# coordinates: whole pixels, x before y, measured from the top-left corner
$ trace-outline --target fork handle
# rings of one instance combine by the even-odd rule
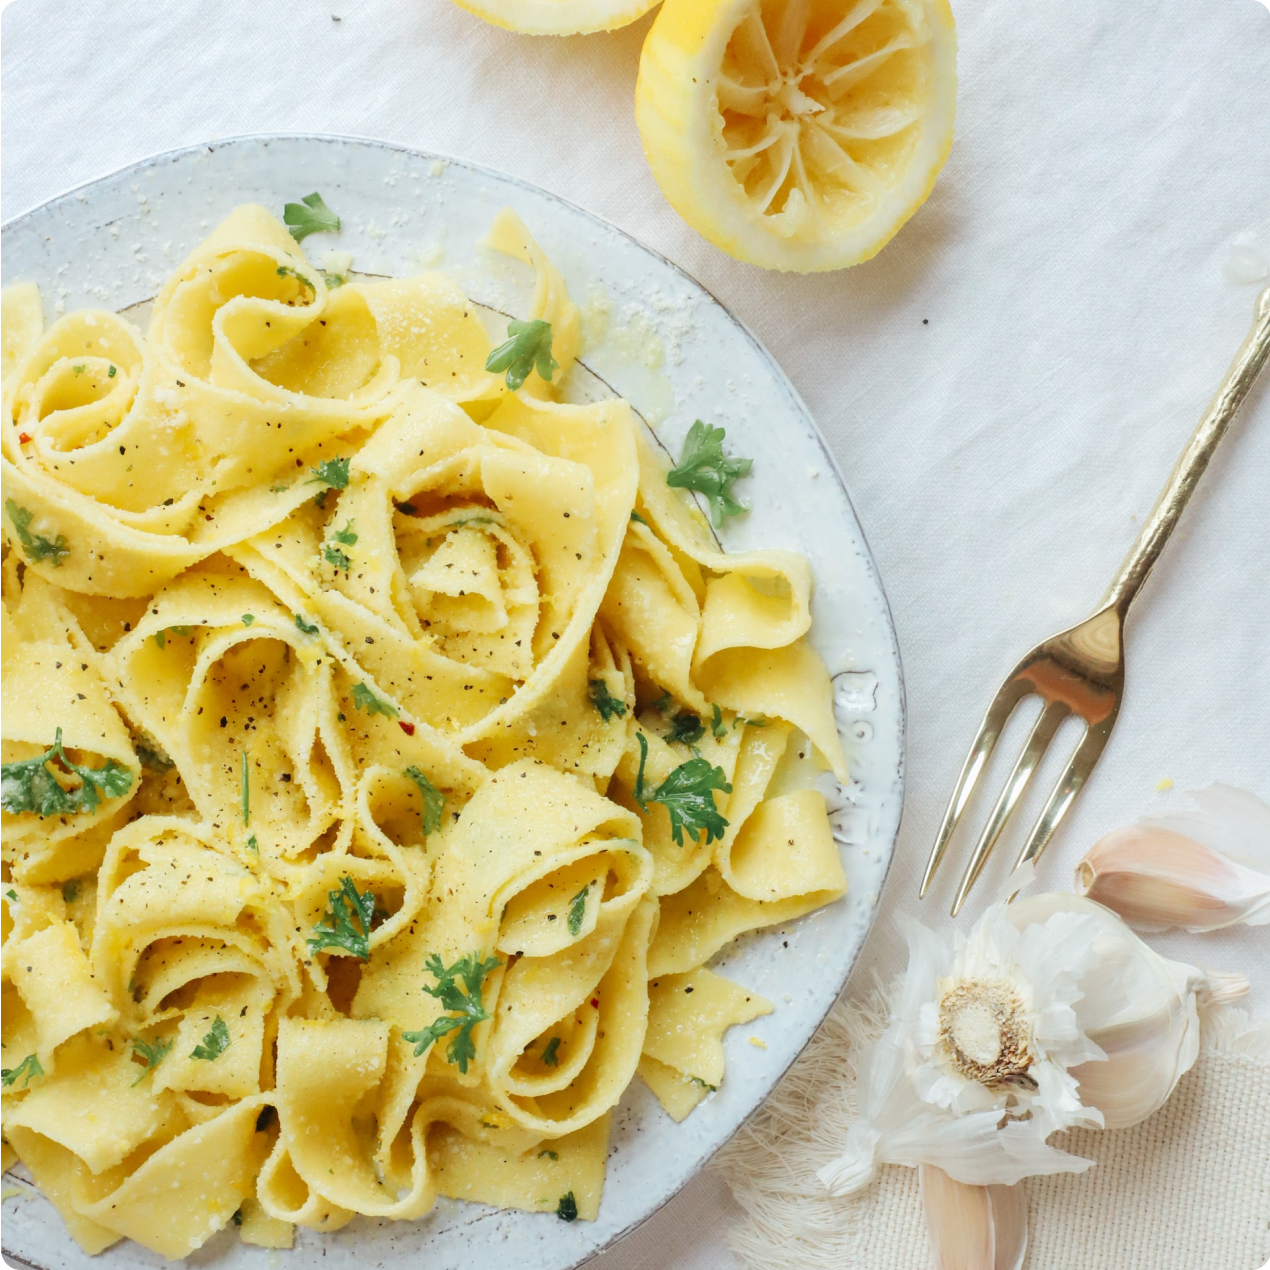
[[[1151,513],[1098,609],[1116,609],[1122,618],[1150,572],[1234,416],[1270,354],[1270,287],[1258,299],[1254,323],[1233,361],[1222,384],[1185,447]]]

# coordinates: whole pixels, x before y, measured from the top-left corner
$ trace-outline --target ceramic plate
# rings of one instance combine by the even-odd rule
[[[694,418],[726,426],[730,451],[754,458],[753,475],[737,488],[753,509],[722,535],[728,551],[781,546],[805,553],[815,570],[813,641],[833,674],[839,724],[853,778],[832,818],[851,889],[842,901],[787,926],[748,936],[715,959],[719,970],[774,1001],[774,1013],[728,1034],[726,1083],[677,1126],[637,1078],[615,1116],[606,1186],[597,1222],[565,1224],[551,1214],[529,1214],[443,1199],[417,1224],[358,1219],[329,1236],[301,1230],[290,1255],[249,1247],[222,1231],[190,1260],[228,1270],[321,1264],[329,1270],[426,1265],[431,1270],[479,1270],[515,1259],[519,1270],[567,1270],[641,1223],[689,1180],[762,1102],[836,1000],[870,928],[898,829],[902,790],[904,711],[900,664],[883,589],[835,463],[796,391],[753,335],[690,277],[613,226],[537,187],[456,160],[366,140],[305,136],[245,137],[161,155],[59,197],[3,226],[3,282],[36,281],[49,319],[87,304],[129,310],[152,298],[171,269],[238,203],[257,201],[281,215],[283,203],[318,189],[343,220],[342,234],[310,238],[305,244],[316,261],[328,250],[352,252],[355,272],[400,276],[436,267],[455,275],[476,302],[504,314],[525,312],[527,269],[483,248],[479,241],[499,207],[512,205],[558,267],[585,314],[588,346],[567,390],[576,397],[619,394],[632,402],[657,440],[676,456]],[[4,1205],[3,1252],[49,1270],[161,1266],[163,1259],[125,1240],[94,1259],[78,1251],[49,1204],[28,1188]]]

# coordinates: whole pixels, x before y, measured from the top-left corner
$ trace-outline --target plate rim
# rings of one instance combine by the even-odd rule
[[[770,368],[776,381],[801,413],[851,512],[868,575],[875,584],[885,622],[885,642],[895,664],[898,731],[894,780],[897,814],[875,900],[871,904],[860,946],[837,987],[837,991],[802,1046],[776,1074],[768,1092],[675,1188],[650,1209],[560,1270],[577,1270],[643,1226],[709,1168],[714,1157],[758,1114],[824,1024],[857,967],[874,928],[895,857],[904,816],[907,769],[908,712],[903,661],[890,600],[849,487],[836,458],[814,416],[783,367],[743,319],[688,270],[623,227],[547,187],[508,172],[449,153],[358,134],[292,131],[266,131],[236,134],[156,152],[97,175],[29,207],[0,224],[0,236],[19,229],[23,223],[103,183],[191,155],[251,144],[294,141],[349,145],[399,153],[414,159],[441,161],[515,186],[550,200],[633,243],[639,249],[658,260],[720,310]],[[3,1246],[3,1256],[26,1270],[45,1269]],[[608,385],[606,379],[578,357],[588,372]],[[631,409],[649,426],[634,405]]]

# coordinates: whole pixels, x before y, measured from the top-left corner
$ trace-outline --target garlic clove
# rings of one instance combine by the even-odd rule
[[[1022,1185],[973,1186],[957,1181],[935,1165],[923,1164],[919,1170],[924,1212],[931,1245],[933,1270],[1019,1270],[1027,1250],[1027,1203]]]
[[[1076,867],[1077,892],[1111,909],[1137,929],[1150,931],[1180,927],[1194,933],[1219,929],[1240,923],[1255,924],[1270,922],[1270,877],[1184,835],[1159,826],[1146,824],[1119,829],[1099,840]]]

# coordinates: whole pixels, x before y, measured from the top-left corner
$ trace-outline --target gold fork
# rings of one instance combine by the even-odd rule
[[[1021,699],[1039,695],[1044,706],[975,846],[958,887],[950,913],[956,917],[1060,724],[1070,715],[1083,720],[1087,729],[1020,853],[1014,868],[1038,859],[1102,754],[1119,712],[1124,684],[1123,625],[1129,608],[1156,561],[1232,419],[1270,353],[1270,287],[1258,299],[1255,319],[1219,390],[1187,444],[1155,506],[1093,616],[1034,647],[1016,664],[990,704],[958,779],[925,870],[919,896],[924,897],[1003,728]]]

